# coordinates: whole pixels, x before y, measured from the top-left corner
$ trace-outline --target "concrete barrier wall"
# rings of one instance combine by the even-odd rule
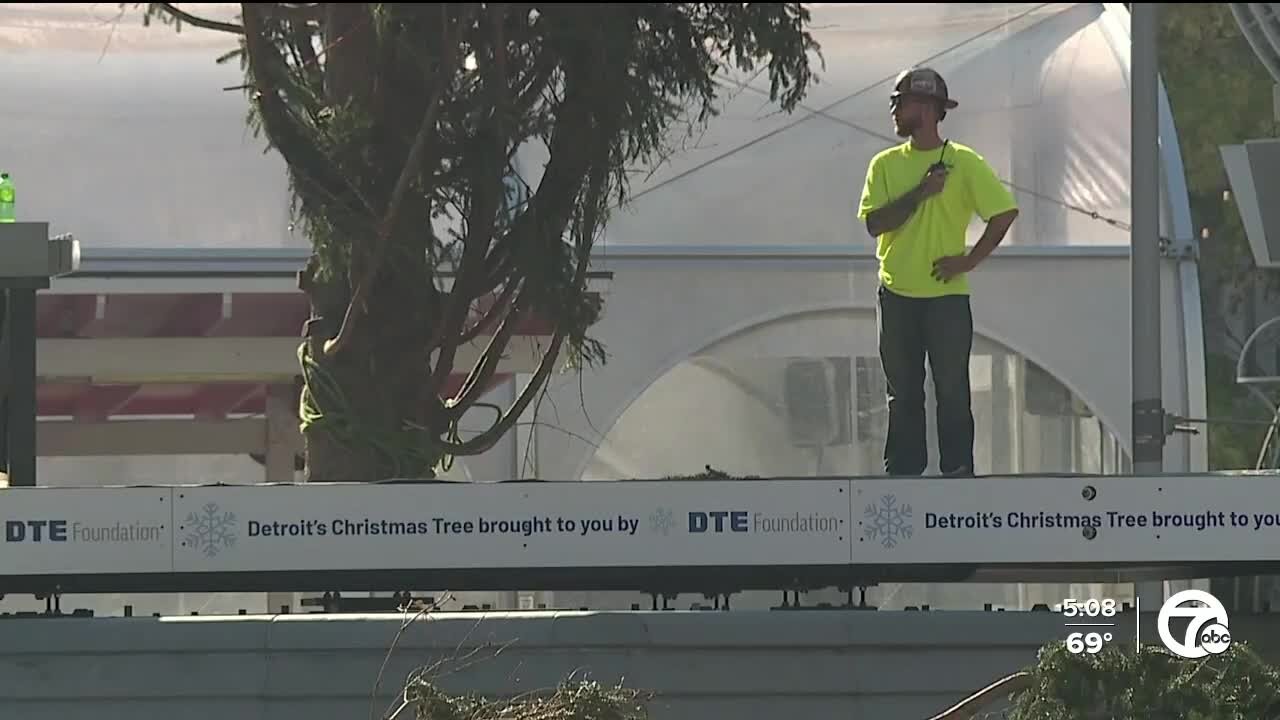
[[[925,718],[997,677],[1031,663],[1043,642],[1066,636],[1061,617],[1045,613],[798,611],[736,612],[563,612],[440,615],[406,625],[400,616],[303,615],[281,616],[0,620],[0,717],[27,720],[362,720],[381,717],[413,669],[450,657],[470,656],[459,671],[440,680],[444,688],[505,696],[550,687],[570,673],[657,692],[651,707],[653,720],[777,720],[781,718]],[[391,654],[376,701],[371,703],[377,678],[390,648]],[[1115,636],[1132,643],[1132,623],[1119,623]],[[1155,640],[1153,617],[1142,630]]]

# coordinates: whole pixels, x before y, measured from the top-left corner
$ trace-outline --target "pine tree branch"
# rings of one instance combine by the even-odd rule
[[[489,43],[493,50],[493,62],[476,58],[482,64],[480,74],[489,105],[488,118],[477,134],[470,188],[471,199],[460,267],[443,318],[443,337],[432,379],[433,386],[441,387],[453,372],[467,310],[471,300],[484,294],[480,287],[484,278],[484,259],[491,243],[501,200],[505,195],[504,181],[507,167],[507,115],[510,105],[506,74],[506,49],[502,24],[505,19],[505,5],[499,5],[492,9]]]
[[[518,325],[522,319],[519,302],[508,300],[506,305],[509,309],[498,329],[491,338],[480,358],[454,397],[445,403],[447,415],[451,420],[457,420],[471,407],[475,404],[487,389],[489,383],[495,375],[501,359]]]
[[[297,58],[299,70],[313,87],[324,89],[325,86],[321,64],[313,43],[313,33],[306,23],[298,20],[290,20],[290,45]]]
[[[515,255],[511,240],[512,232],[509,228],[505,234],[496,242],[485,260],[486,275],[480,287],[481,292],[491,292],[515,271]]]
[[[939,714],[933,716],[928,720],[971,720],[979,711],[997,701],[1023,689],[1030,685],[1032,678],[1031,674],[1025,671],[1012,674],[997,681],[979,691]]]
[[[241,25],[202,18],[182,10],[172,3],[155,3],[154,5],[176,20],[203,29],[241,35],[245,35],[245,28]]]
[[[555,364],[566,333],[566,324],[559,323],[554,333],[548,351],[543,357],[531,380],[514,403],[490,428],[473,438],[461,443],[442,442],[442,449],[447,453],[455,455],[475,455],[485,453],[494,446],[510,428],[514,426],[547,380]],[[581,280],[585,281],[585,265],[580,268],[579,275]]]
[[[557,323],[548,349],[541,360],[530,381],[513,404],[490,428],[473,438],[461,443],[444,442],[441,447],[445,452],[455,455],[474,455],[486,452],[494,446],[510,428],[514,427],[535,396],[539,395],[555,365],[569,327],[569,322],[564,321]],[[585,291],[590,257],[590,242],[584,242],[570,288],[579,293]],[[474,404],[475,398],[465,402],[461,400],[446,409],[455,421],[467,407]],[[598,228],[598,216],[590,212],[583,223],[583,231],[589,238]],[[602,187],[606,170],[598,167],[593,174],[593,186]],[[468,388],[477,400],[483,383],[477,383]],[[505,326],[518,313],[514,312],[504,320],[504,326],[494,339],[504,334]],[[485,359],[491,358],[490,350],[486,348]],[[604,203],[597,203],[594,207],[599,208]],[[480,368],[487,364],[482,360]]]
[[[263,125],[271,144],[284,159],[295,182],[297,193],[304,205],[311,205],[319,196],[341,207],[354,218],[374,213],[372,206],[363,195],[306,136],[303,122],[291,112],[281,92],[286,83],[279,73],[285,62],[277,47],[272,42],[265,16],[266,8],[261,4],[246,3],[241,5],[245,26],[245,49],[255,89],[254,100]],[[351,224],[345,231],[356,231],[355,222]]]
[[[461,342],[466,343],[471,342],[478,337],[500,317],[505,317],[509,309],[513,307],[513,300],[518,283],[509,283],[503,290],[494,303],[474,325],[463,332]]]
[[[617,61],[607,68],[591,67],[592,58],[583,56],[581,69],[585,71],[579,97],[592,98],[582,108],[581,127],[564,117],[556,130],[557,135],[566,128],[581,128],[582,132],[571,135],[578,145],[594,152],[595,164],[586,163],[588,170],[586,187],[582,189],[581,198],[583,210],[579,220],[577,262],[568,292],[576,296],[585,292],[593,238],[603,222],[609,169],[607,161],[609,144],[624,109],[615,94],[602,102],[599,96],[612,78],[605,71],[625,72],[625,62]],[[518,421],[528,406],[542,390],[559,357],[559,352],[572,323],[571,318],[561,318],[557,323],[548,349],[530,381],[510,408],[488,429],[470,440],[460,443],[445,443],[444,450],[455,455],[469,455],[487,452]],[[482,362],[468,379],[468,389],[460,397],[464,397],[448,409],[454,420],[477,399],[483,385],[478,376],[497,367],[496,352],[490,353],[496,343],[491,342]],[[498,341],[517,313],[513,313],[504,320],[504,326],[493,339]],[[597,36],[603,47],[609,44],[609,38]],[[548,241],[561,242],[557,236]],[[572,108],[571,102],[567,99],[565,105]],[[522,308],[518,300],[515,308]]]
[[[364,316],[366,296],[383,263],[390,237],[394,231],[402,203],[414,176],[420,171],[420,164],[430,136],[435,129],[444,96],[449,86],[452,75],[461,59],[459,55],[461,29],[477,9],[471,4],[458,20],[459,32],[457,36],[450,32],[446,13],[447,5],[441,5],[442,23],[442,60],[432,84],[433,90],[408,156],[400,173],[384,214],[377,227],[374,250],[362,276],[356,286],[337,335],[325,343],[324,350],[326,356],[333,357],[348,346],[356,330],[360,318]]]
[[[513,305],[514,294],[522,281],[513,279],[504,287],[503,291],[491,307],[484,313],[482,317],[469,328],[460,331],[460,344],[465,344],[474,340],[501,318],[506,317],[507,312]],[[435,328],[427,345],[427,353],[434,352],[443,342],[445,326],[444,321],[437,321]],[[479,298],[470,298],[474,300]]]

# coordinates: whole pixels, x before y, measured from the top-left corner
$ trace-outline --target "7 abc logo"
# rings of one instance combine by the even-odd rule
[[[1157,627],[1161,640],[1170,651],[1183,658],[1196,659],[1224,652],[1230,647],[1232,640],[1228,627],[1228,617],[1224,606],[1215,596],[1202,590],[1188,589],[1177,593],[1167,599],[1161,608],[1157,620]],[[1174,638],[1169,622],[1175,618],[1188,618],[1189,622],[1182,638]],[[1182,606],[1190,603],[1198,603],[1199,605]]]

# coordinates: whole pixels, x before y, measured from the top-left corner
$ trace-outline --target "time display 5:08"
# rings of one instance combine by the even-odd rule
[[[1064,617],[1114,617],[1117,613],[1118,602],[1112,598],[1101,599],[1090,598],[1083,601],[1071,598],[1062,600],[1061,612]]]

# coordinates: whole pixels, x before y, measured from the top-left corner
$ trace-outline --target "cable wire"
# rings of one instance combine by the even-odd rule
[[[1066,201],[1017,184],[1004,178],[1000,178],[1001,182],[1014,190],[1055,204],[1066,209],[1086,215],[1093,219],[1107,224],[1127,232],[1131,230],[1131,225],[1127,222],[1106,216],[1098,212],[1074,205]],[[884,133],[879,132],[845,119],[817,110],[813,110],[814,114],[818,114],[832,121],[886,142],[892,145],[897,144],[899,140]],[[747,86],[746,89],[759,94],[767,95],[767,92],[752,86]]]
[[[633,200],[676,182],[816,117],[822,117],[893,145],[899,141],[893,137],[831,114],[832,109],[875,89],[896,77],[896,73],[873,83],[820,108],[814,108],[799,102],[797,106],[811,114],[806,115],[679,173],[635,194]],[[1018,184],[1000,177],[1002,183],[1016,191],[1078,213],[1126,232],[1131,231],[1131,224]],[[957,50],[1030,15],[1050,5],[1046,3],[1034,7],[920,61],[917,65],[924,65]],[[770,93],[749,84],[750,80],[733,86],[737,90],[747,90],[766,97]],[[1032,24],[1027,30],[1053,19],[1071,8],[1065,8]]]
[[[793,121],[744,143],[662,181],[633,195],[632,200],[637,199],[699,171],[815,118],[824,116],[836,107],[878,88],[898,76],[895,72],[825,106]],[[1051,5],[1051,3],[1043,3],[1028,9],[1017,15],[980,32],[919,61],[916,65],[921,65],[931,62],[973,43]],[[1027,28],[1035,27],[1066,12],[1068,7],[1038,21]],[[742,88],[753,89],[748,85],[742,84]]]

